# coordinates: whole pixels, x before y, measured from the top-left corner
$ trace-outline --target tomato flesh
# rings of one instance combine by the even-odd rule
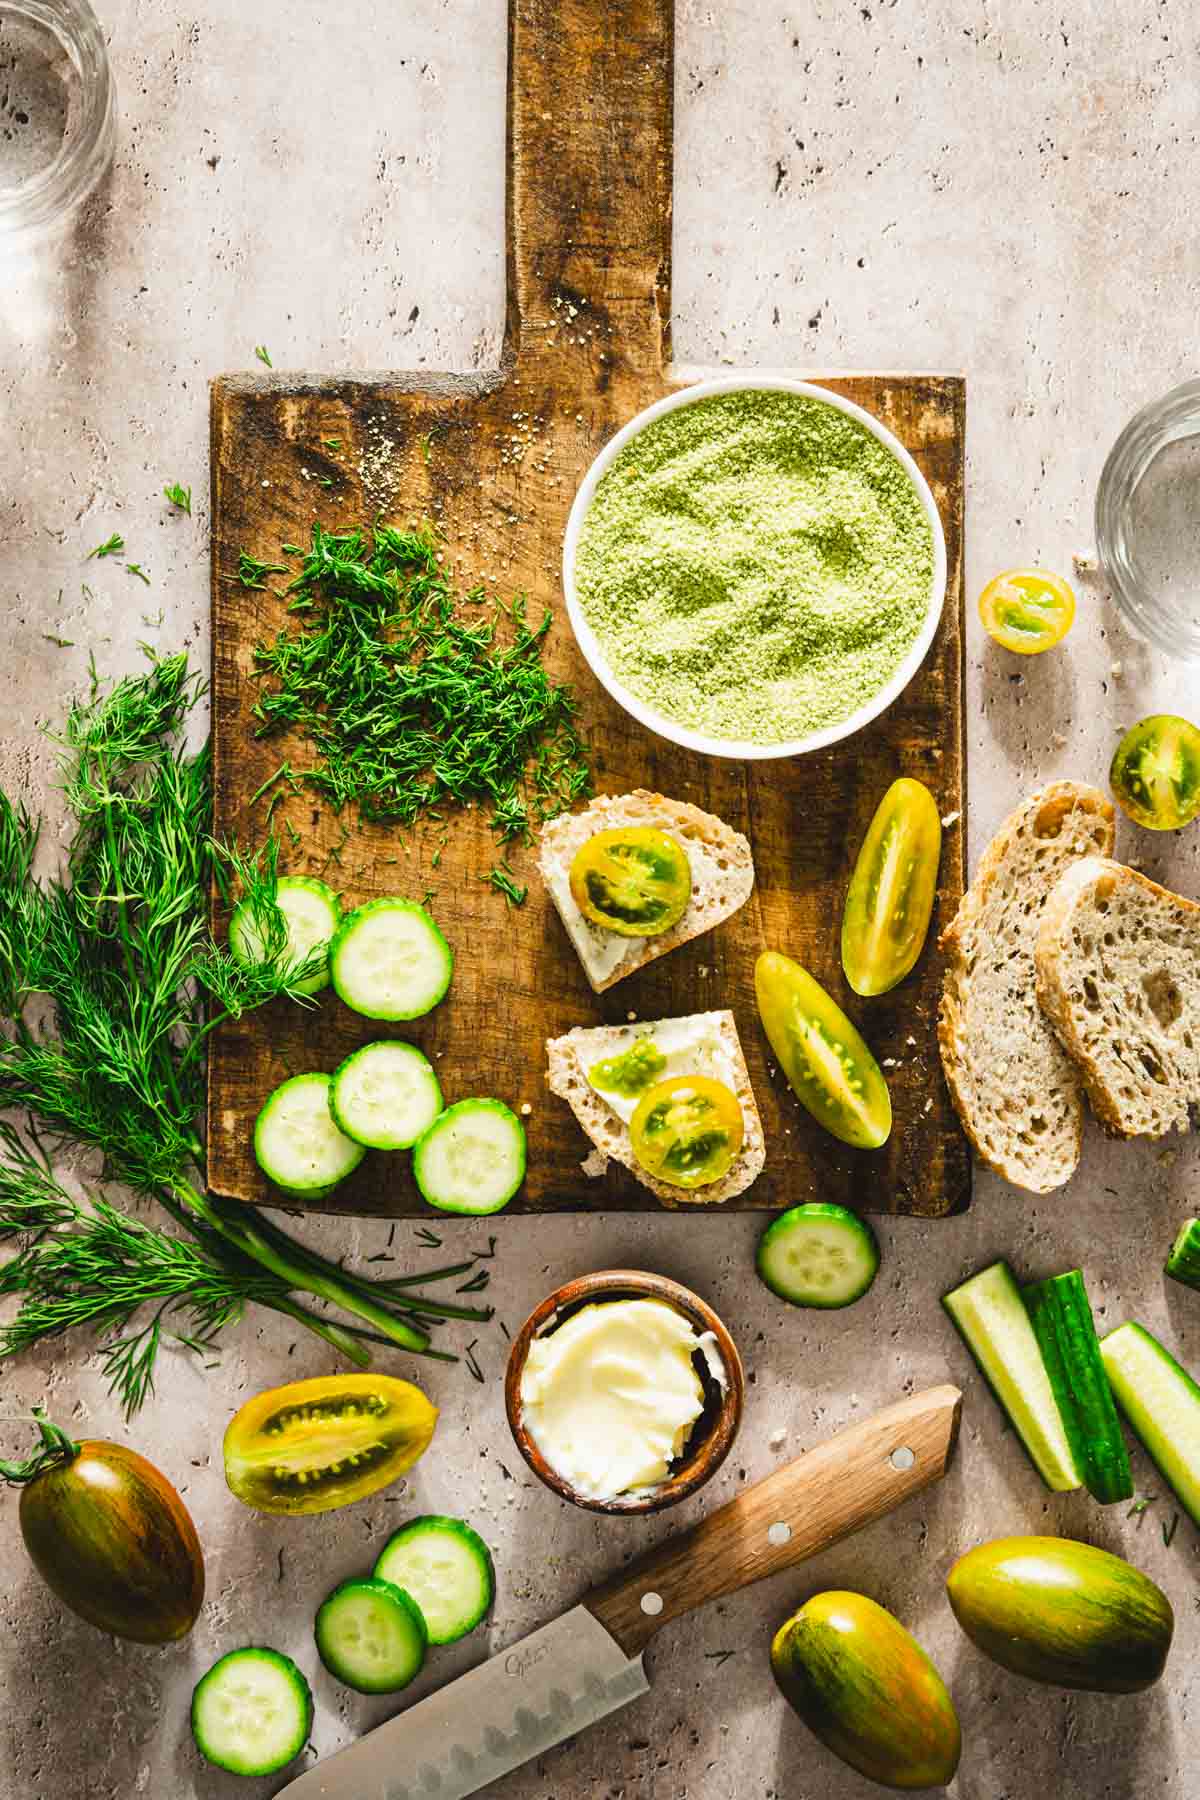
[[[622,827],[597,833],[581,846],[572,863],[568,879],[572,895],[582,914],[597,926],[624,936],[656,936],[671,928],[683,916],[691,897],[691,869],[685,852],[672,836],[654,827]]]
[[[773,1051],[793,1092],[818,1123],[841,1141],[858,1148],[879,1148],[889,1137],[892,1120],[890,1096],[879,1065],[856,1028],[831,997],[803,967],[779,952],[764,952],[755,967],[756,996],[760,1018]]]
[[[979,604],[981,618],[990,636],[1002,647],[1020,654],[1038,654],[1056,646],[1068,633],[1075,618],[1075,600],[1072,588],[1061,578],[1045,569],[1012,569],[995,577],[983,590]]]
[[[1133,726],[1120,743],[1110,768],[1110,782],[1120,806],[1135,823],[1152,830],[1175,830],[1192,822],[1200,813],[1200,728],[1175,715],[1153,715]]]
[[[439,1413],[415,1385],[381,1374],[331,1376],[298,1382],[260,1394],[243,1406],[228,1426],[224,1441],[225,1474],[230,1490],[247,1505],[261,1512],[296,1515],[330,1511],[376,1492],[398,1478],[419,1459],[431,1441]]]
[[[846,897],[841,940],[843,968],[850,986],[861,996],[880,995],[895,987],[913,968],[925,943],[935,897],[941,849],[941,821],[932,795],[921,782],[903,777],[891,785],[875,813],[859,853]]]
[[[707,1077],[677,1076],[654,1086],[643,1096],[632,1117],[630,1132],[635,1156],[644,1169],[670,1185],[691,1189],[717,1182],[728,1172],[741,1148],[744,1136],[744,1122],[740,1101],[725,1084]]]

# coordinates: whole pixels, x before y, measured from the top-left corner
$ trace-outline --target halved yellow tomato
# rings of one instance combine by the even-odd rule
[[[627,826],[599,832],[586,841],[575,855],[569,873],[570,892],[581,912],[594,924],[623,936],[657,936],[679,922],[691,897],[691,868],[684,850],[672,836],[656,828]]]
[[[725,1084],[707,1077],[677,1076],[657,1084],[644,1095],[633,1114],[630,1129],[634,1155],[645,1170],[671,1185],[689,1189],[707,1185],[725,1176],[744,1142],[744,1122],[741,1106],[735,1094]]]
[[[982,592],[979,603],[980,616],[989,634],[1002,647],[1020,654],[1037,654],[1056,646],[1069,632],[1075,617],[1074,592],[1062,578],[1046,570],[1031,568],[1006,571],[989,582]]]
[[[858,856],[845,901],[841,944],[843,968],[850,986],[861,996],[877,996],[895,987],[913,968],[925,942],[935,897],[941,846],[941,824],[937,807],[929,790],[918,780],[900,777],[887,790],[871,822]]]
[[[846,1144],[862,1148],[879,1148],[890,1135],[892,1119],[890,1096],[879,1065],[856,1028],[832,998],[803,967],[779,952],[764,952],[755,967],[756,998],[763,1027],[781,1068],[798,1099],[822,1126]]]
[[[1123,737],[1111,764],[1110,779],[1114,794],[1123,810],[1135,823],[1153,830],[1178,829],[1200,816],[1200,728],[1175,715],[1154,715],[1141,720]]]
[[[439,1413],[415,1384],[381,1374],[365,1373],[309,1379],[266,1391],[244,1404],[226,1430],[223,1449],[226,1478],[231,1491],[245,1504],[262,1512],[293,1515],[330,1511],[375,1493],[401,1476],[428,1449]]]

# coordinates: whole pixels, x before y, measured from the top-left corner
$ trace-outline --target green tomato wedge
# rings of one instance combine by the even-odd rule
[[[1110,781],[1117,801],[1134,823],[1151,830],[1174,830],[1190,824],[1200,813],[1200,728],[1175,715],[1154,715],[1144,719],[1130,729],[1120,743],[1111,764]]]
[[[801,966],[779,951],[760,954],[754,971],[758,1010],[766,1035],[793,1092],[818,1123],[840,1140],[856,1148],[880,1148],[888,1139],[892,1122],[890,1095],[878,1063],[853,1024],[819,983]]]
[[[852,989],[863,997],[888,993],[911,972],[924,946],[933,909],[941,849],[941,821],[932,794],[920,781],[901,777],[891,785],[876,810],[859,853],[846,897],[841,942],[843,970]]]

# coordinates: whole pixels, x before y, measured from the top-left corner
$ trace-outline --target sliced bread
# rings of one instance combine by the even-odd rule
[[[623,1165],[667,1207],[689,1204],[718,1204],[749,1188],[765,1164],[765,1147],[763,1130],[732,1011],[722,1010],[693,1016],[692,1024],[715,1035],[732,1074],[731,1084],[742,1108],[745,1136],[739,1155],[723,1179],[691,1191],[661,1181],[640,1166],[634,1155],[628,1126],[590,1083],[586,1072],[598,1062],[626,1050],[639,1036],[653,1036],[657,1028],[672,1021],[655,1021],[616,1026],[580,1027],[547,1042],[547,1082],[550,1090],[567,1102],[594,1149],[581,1163],[584,1173],[593,1178],[602,1175],[609,1158]]]
[[[1061,876],[1045,907],[1036,943],[1038,997],[1061,1042],[1078,1067],[1096,1115],[1109,1130],[1121,1136],[1162,1137],[1173,1129],[1187,1130],[1200,1109],[1200,905],[1168,891],[1133,870],[1101,858],[1087,858]]]
[[[702,934],[736,912],[748,899],[755,882],[749,841],[713,814],[649,791],[638,790],[622,796],[599,796],[579,813],[559,815],[543,828],[539,851],[539,870],[595,992],[602,992],[657,957]],[[624,937],[596,926],[583,916],[570,893],[569,871],[577,851],[596,833],[623,826],[653,826],[673,836],[686,853],[693,878],[689,905],[677,924],[658,936]]]
[[[1076,1168],[1081,1148],[1084,1110],[1081,1077],[1038,1006],[1034,949],[1044,907],[1059,878],[1085,856],[1110,854],[1114,841],[1113,806],[1097,788],[1071,782],[1057,782],[1030,797],[1006,819],[985,852],[975,878],[941,940],[947,959],[939,1021],[939,1044],[948,1087],[967,1134],[983,1163],[1013,1184],[1034,1192],[1048,1192],[1065,1184]]]

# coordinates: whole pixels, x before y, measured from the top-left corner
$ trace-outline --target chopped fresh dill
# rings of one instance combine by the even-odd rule
[[[123,552],[125,548],[125,541],[120,534],[114,532],[108,539],[94,547],[88,554],[85,560],[100,559]]]
[[[283,549],[303,559],[286,592],[291,616],[274,640],[257,646],[254,664],[263,689],[252,711],[259,737],[294,732],[314,748],[313,762],[299,778],[337,811],[352,803],[367,820],[408,826],[420,818],[438,820],[438,806],[482,804],[502,841],[527,840],[531,829],[591,791],[591,770],[571,689],[552,682],[541,660],[552,613],[530,625],[523,598],[485,610],[482,590],[455,597],[431,533],[377,525],[370,539],[360,530],[332,534],[316,524],[308,551]],[[517,884],[505,896],[516,905]]]
[[[238,580],[243,587],[251,589],[265,589],[267,585],[264,577],[270,574],[287,573],[287,564],[268,563],[252,557],[244,550],[239,554]]]
[[[1164,1521],[1162,1525],[1163,1542],[1166,1548],[1170,1547],[1178,1527],[1180,1516],[1177,1510],[1169,1523]]]
[[[190,487],[184,487],[178,483],[172,483],[164,486],[163,493],[169,503],[190,517],[192,512],[192,492]]]
[[[327,437],[322,440],[323,447],[332,452],[338,452],[341,448],[342,440],[338,437]]]
[[[254,354],[257,359],[269,368],[273,368],[272,360],[266,345],[255,345]]]
[[[485,878],[494,889],[503,894],[510,907],[519,907],[523,905],[528,895],[528,886],[520,884],[515,880],[511,870],[505,862],[493,867]]]
[[[475,1354],[475,1347],[478,1340],[473,1340],[464,1353],[464,1359],[467,1370],[480,1384],[484,1383],[485,1378],[483,1370]]]
[[[1138,1518],[1139,1524],[1143,1514],[1153,1504],[1158,1496],[1152,1495],[1138,1497],[1130,1508],[1126,1516],[1128,1518]]]
[[[457,1288],[456,1292],[461,1294],[483,1291],[490,1283],[490,1272],[485,1269],[479,1269],[472,1275],[471,1279]]]
[[[428,1228],[422,1225],[416,1232],[417,1241],[425,1247],[437,1248],[442,1246],[443,1239]],[[392,1241],[390,1236],[388,1242]]]
[[[165,616],[164,609],[160,608],[155,614],[141,614],[142,623],[149,628],[156,629],[162,626]]]
[[[141,580],[147,585],[151,585],[150,577],[138,562],[127,562],[126,567],[127,571]]]
[[[74,647],[75,641],[55,634],[45,632],[41,634],[44,640],[60,648]]]

